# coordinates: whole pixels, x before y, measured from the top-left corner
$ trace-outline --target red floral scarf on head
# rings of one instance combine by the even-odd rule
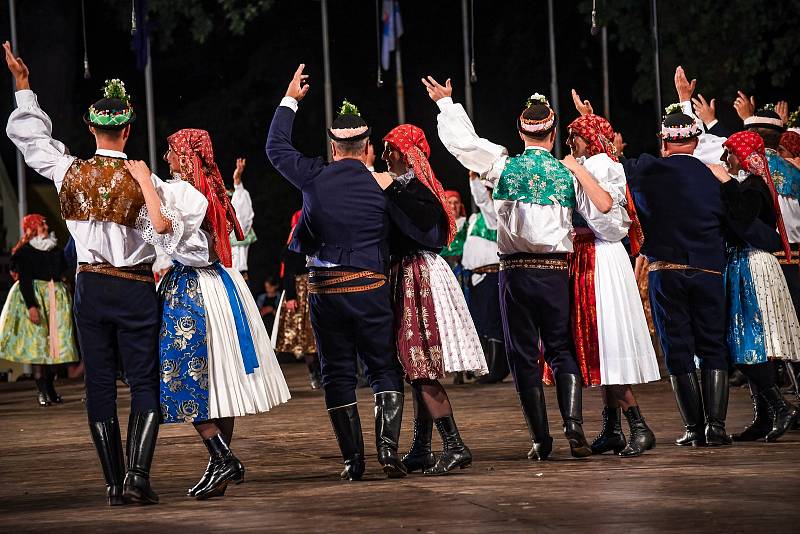
[[[787,131],[782,134],[780,140],[780,145],[784,147],[788,151],[792,153],[793,157],[800,157],[800,136],[797,132],[791,131]]]
[[[614,131],[609,122],[605,118],[592,114],[587,114],[576,118],[568,127],[569,132],[584,139],[588,145],[587,149],[589,157],[605,152],[613,161],[619,162],[617,150],[613,143]],[[644,242],[644,236],[630,189],[626,186],[626,210],[631,220],[631,225],[629,232],[632,256],[637,256]]]
[[[777,226],[787,259],[791,257],[791,251],[782,216],[777,194],[766,157],[764,141],[757,133],[749,131],[743,131],[732,134],[722,145],[737,157],[740,165],[745,171],[760,176],[768,186],[773,202],[777,222]]]
[[[291,243],[295,229],[300,219],[303,210],[298,210],[292,215],[290,225],[290,229],[287,240],[287,246]],[[280,267],[280,278],[283,279],[285,271],[285,264],[282,260]]]
[[[382,139],[403,154],[406,164],[413,169],[416,176],[439,200],[448,218],[449,229],[447,243],[451,243],[456,234],[456,226],[455,219],[446,201],[445,193],[441,184],[436,178],[428,160],[430,153],[430,148],[423,131],[414,125],[404,124],[393,129]]]
[[[33,214],[33,213],[24,216],[21,223],[23,234],[17,243],[11,248],[11,253],[14,254],[34,237],[38,227],[46,222],[46,218],[39,214]]]
[[[214,249],[221,263],[229,269],[232,265],[232,255],[229,235],[232,230],[238,240],[243,240],[244,236],[229,198],[218,167],[215,161],[210,137],[207,131],[198,129],[182,129],[168,137],[169,148],[179,157],[181,179],[190,183],[208,199],[208,206],[204,226],[213,235]]]

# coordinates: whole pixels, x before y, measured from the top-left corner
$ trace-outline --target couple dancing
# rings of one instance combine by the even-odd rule
[[[135,114],[123,84],[118,80],[107,81],[103,98],[90,107],[84,118],[98,146],[93,158],[84,161],[67,154],[64,144],[52,138],[52,123],[30,89],[27,66],[4,43],[6,62],[15,79],[17,107],[8,119],[7,134],[21,152],[29,166],[55,183],[64,219],[76,245],[79,266],[76,280],[75,317],[86,374],[86,403],[90,429],[106,481],[108,505],[157,503],[159,499],[148,481],[160,423],[192,422],[210,453],[207,471],[188,494],[201,499],[222,495],[230,482],[239,483],[244,480],[244,467],[230,450],[235,416],[263,412],[289,399],[289,392],[255,304],[243,278],[231,265],[230,231],[243,238],[214,157],[207,131],[184,129],[169,136],[166,156],[172,179],[162,182],[140,161],[129,161],[124,150]],[[123,454],[116,404],[116,374],[120,363],[132,393],[126,450]],[[171,256],[174,265],[156,290],[151,267],[157,252]]]

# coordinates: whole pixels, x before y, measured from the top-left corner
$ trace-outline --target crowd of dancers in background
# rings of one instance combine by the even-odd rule
[[[453,101],[450,81],[421,80],[438,109],[438,138],[463,165],[476,211],[467,220],[459,194],[442,188],[429,162],[431,148],[423,130],[411,124],[399,125],[382,137],[381,156],[388,170],[375,172],[372,131],[356,106],[346,101],[328,129],[332,160],[302,155],[292,144],[292,123],[310,86],[301,64],[272,120],[265,148],[270,162],[303,196],[302,208],[294,214],[281,267],[282,295],[271,278],[256,303],[247,282],[247,249],[255,241],[253,204],[241,181],[246,161],[238,159],[231,192],[224,187],[208,131],[181,129],[167,138],[170,177],[158,178],[144,162],[129,160],[123,151],[136,115],[122,81],[111,79],[84,117],[98,151],[87,161],[71,156],[51,134],[52,125],[30,88],[28,67],[5,43],[5,57],[18,91],[6,131],[30,167],[54,182],[74,250],[63,255],[42,216],[28,215],[12,258],[18,278],[0,317],[0,357],[34,364],[41,403],[59,402],[48,366],[78,361],[71,308],[84,367],[89,428],[104,474],[109,505],[158,503],[149,475],[160,423],[192,423],[209,451],[207,471],[186,494],[199,499],[223,496],[229,485],[244,482],[245,467],[231,450],[235,417],[265,412],[291,398],[275,353],[289,353],[307,362],[311,387],[320,387],[344,464],[341,479],[361,480],[367,465],[356,392],[360,376],[373,389],[376,458],[389,479],[417,471],[436,476],[472,465],[472,453],[460,435],[443,381],[448,374],[492,384],[511,374],[530,436],[529,460],[546,460],[554,450],[542,383],[553,383],[570,455],[579,458],[610,452],[631,458],[655,447],[656,440],[637,403],[632,386],[661,379],[653,337],[663,355],[686,432],[674,442],[681,446],[723,446],[736,441],[775,440],[796,425],[798,412],[777,387],[775,361],[784,360],[791,377],[800,354],[798,242],[800,238],[800,133],[789,131],[786,105],[756,110],[752,100],[742,95],[734,103],[745,124],[742,132],[725,131],[714,116],[714,104],[697,94],[679,66],[674,77],[680,103],[667,109],[660,134],[661,156],[624,157],[622,137],[573,91],[577,117],[568,125],[570,154],[560,161],[552,155],[558,118],[545,97],[535,93],[524,105],[515,126],[524,149],[518,156],[478,135],[462,106]],[[725,427],[731,368],[745,374],[753,397],[754,421],[741,433],[729,435]],[[603,427],[591,444],[583,429],[582,392],[589,385],[603,388]],[[118,368],[132,391],[127,443],[123,451],[116,402]],[[410,449],[399,454],[405,383],[411,385],[414,425]],[[74,304],[61,279],[68,265],[77,265]],[[441,436],[442,450],[434,454],[433,429]],[[650,287],[643,304],[637,279]]]

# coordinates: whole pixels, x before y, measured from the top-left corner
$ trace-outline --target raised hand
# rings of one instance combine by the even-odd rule
[[[301,63],[295,72],[286,92],[285,96],[293,98],[299,102],[301,100],[305,97],[309,90],[310,86],[307,82],[309,75],[302,74],[306,65]]]
[[[140,185],[144,182],[149,182],[152,173],[147,165],[144,161],[134,160],[125,160],[124,164],[126,168],[132,176]]]
[[[711,99],[709,103],[702,95],[698,93],[698,97],[692,99],[694,111],[697,116],[704,124],[708,125],[716,119],[715,108],[715,99]]]
[[[241,184],[242,180],[241,178],[245,168],[246,164],[246,158],[237,158],[236,163],[236,167],[233,176],[233,181],[235,185]]]
[[[775,110],[782,120],[785,126],[788,121],[789,115],[788,102],[783,100],[777,102],[775,106]]]
[[[749,97],[740,90],[737,97],[734,102],[733,106],[739,117],[743,120],[754,115],[756,105],[754,96]]]
[[[582,100],[574,88],[571,91],[573,102],[578,112],[582,116],[589,114],[593,114],[593,108],[589,100]]]
[[[23,61],[21,57],[15,57],[12,52],[10,43],[6,40],[3,44],[6,62],[9,70],[13,75],[15,82],[16,90],[30,89],[29,80],[29,70]]]
[[[452,96],[452,87],[450,78],[447,79],[444,86],[440,84],[431,76],[427,76],[427,78],[422,78],[422,83],[426,88],[431,99],[435,102],[443,98],[450,97]]]
[[[692,79],[690,83],[682,67],[678,66],[675,72],[674,81],[680,102],[690,101],[696,86],[696,79]]]
[[[34,324],[39,325],[41,322],[39,311],[40,310],[36,307],[34,306],[29,308],[29,317],[30,321]]]
[[[616,149],[618,155],[622,155],[627,143],[624,142],[622,134],[618,132],[614,133],[613,143]]]
[[[478,173],[471,170],[470,170],[468,174],[469,174],[469,179],[472,180],[478,180],[480,179],[480,175]]]

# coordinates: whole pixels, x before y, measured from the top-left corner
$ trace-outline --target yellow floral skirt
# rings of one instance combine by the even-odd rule
[[[305,354],[317,353],[317,349],[311,323],[308,293],[308,274],[302,274],[295,277],[297,297],[297,307],[293,313],[285,309],[283,297],[279,306],[272,337],[272,342],[274,350],[279,353],[292,353],[296,358],[300,358]]]

